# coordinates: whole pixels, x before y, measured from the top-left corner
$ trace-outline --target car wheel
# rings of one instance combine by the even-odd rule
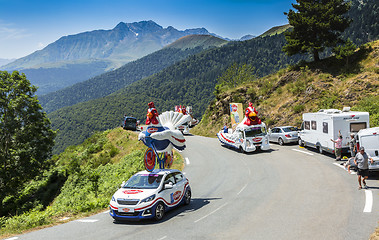
[[[239,150],[241,153],[245,153],[245,152],[242,147],[243,146],[240,146]]]
[[[317,149],[320,154],[324,153],[323,152],[323,150],[321,146],[317,146]]]
[[[164,216],[165,212],[165,210],[164,206],[162,202],[159,202],[156,207],[155,210],[155,217],[154,217],[156,221],[160,221]]]
[[[279,145],[282,145],[280,146],[284,145],[284,142],[282,138],[279,138],[278,141]]]
[[[300,137],[298,140],[298,144],[299,146],[304,147],[304,143],[301,139]]]
[[[189,190],[187,190],[184,197],[184,203],[185,205],[189,205],[191,200],[191,191]]]

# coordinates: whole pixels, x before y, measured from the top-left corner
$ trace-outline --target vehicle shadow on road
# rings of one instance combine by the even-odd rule
[[[151,219],[144,220],[138,221],[114,221],[114,224],[129,225],[148,225],[159,224],[167,221],[175,217],[183,217],[187,214],[198,210],[212,202],[213,201],[220,200],[223,198],[192,198],[190,204],[188,205],[183,205],[177,208],[175,208],[165,213],[165,215],[163,219],[159,221],[158,222]]]
[[[241,150],[237,149],[233,147],[228,146],[223,144],[223,145],[220,146],[222,147],[229,150],[234,151],[238,153],[244,154],[246,155],[250,155],[266,153],[270,153],[274,151],[278,151],[278,149],[271,149],[264,151],[259,149],[253,152],[246,152],[242,153]]]

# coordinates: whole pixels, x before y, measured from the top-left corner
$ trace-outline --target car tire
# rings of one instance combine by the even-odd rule
[[[155,214],[154,218],[156,221],[160,221],[162,218],[163,220],[163,218],[165,214],[165,208],[162,202],[160,202],[156,205],[155,210]]]
[[[245,153],[245,152],[241,146],[240,146],[239,150],[241,153]]]
[[[279,138],[278,140],[278,144],[282,146],[284,145],[284,142],[282,138]]]
[[[323,150],[321,146],[318,146],[316,147],[319,153],[322,154],[323,154]]]
[[[184,203],[185,205],[189,205],[191,200],[191,191],[189,190],[187,190],[184,197]]]
[[[304,147],[304,143],[301,139],[300,137],[298,140],[298,144],[299,146]]]

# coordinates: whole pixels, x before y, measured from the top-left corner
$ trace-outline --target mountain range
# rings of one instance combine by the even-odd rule
[[[64,88],[103,73],[107,71],[115,69],[127,63],[138,59],[158,50],[182,37],[195,34],[200,35],[216,35],[209,32],[204,28],[187,29],[183,31],[178,30],[171,26],[165,28],[152,21],[143,21],[139,22],[129,23],[120,22],[117,26],[110,30],[96,30],[62,37],[44,48],[29,55],[7,64],[0,68],[9,71],[18,70],[25,73],[33,84],[39,87],[38,94],[41,95]]]
[[[219,47],[227,43],[227,41],[210,35],[190,35],[181,38],[160,50],[150,54],[135,61],[128,63],[117,69],[105,73],[63,89],[39,97],[40,102],[44,110],[48,113],[67,106],[71,106],[75,104],[106,96],[134,82],[154,74],[175,63],[209,48]]]

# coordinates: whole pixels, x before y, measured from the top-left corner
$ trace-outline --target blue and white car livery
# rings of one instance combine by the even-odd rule
[[[191,199],[191,190],[188,179],[179,170],[171,169],[156,169],[151,172],[145,171],[139,172],[134,175],[125,183],[122,186],[113,196],[110,202],[110,215],[116,220],[135,220],[153,218],[159,221],[164,217],[165,212],[182,204],[189,204]]]

